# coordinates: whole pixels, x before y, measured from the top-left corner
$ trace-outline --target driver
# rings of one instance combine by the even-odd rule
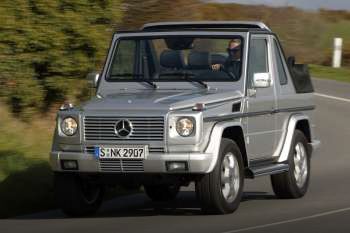
[[[227,50],[228,56],[225,61],[224,64],[214,64],[211,66],[212,70],[216,71],[220,71],[220,70],[224,71],[228,73],[236,79],[239,79],[239,75],[241,72],[241,40],[237,39],[233,39],[229,41],[229,42]]]

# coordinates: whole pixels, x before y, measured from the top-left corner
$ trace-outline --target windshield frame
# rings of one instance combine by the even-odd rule
[[[123,83],[127,83],[142,82],[143,80],[147,80],[155,83],[166,82],[188,82],[184,79],[180,78],[177,79],[171,78],[154,79],[150,77],[148,79],[146,74],[143,78],[123,79],[110,79],[108,75],[109,75],[111,69],[115,54],[118,50],[119,42],[123,40],[134,39],[142,40],[145,39],[160,39],[174,37],[189,37],[211,39],[209,38],[218,39],[230,39],[237,38],[241,39],[241,63],[242,61],[240,77],[236,80],[224,79],[197,79],[209,83],[224,83],[222,82],[236,83],[241,81],[245,82],[244,78],[246,73],[246,69],[247,46],[247,33],[245,32],[202,31],[179,31],[175,32],[133,32],[117,34],[114,35],[113,40],[111,44],[111,48],[104,69],[102,76],[105,81],[109,83],[115,83],[113,82]]]

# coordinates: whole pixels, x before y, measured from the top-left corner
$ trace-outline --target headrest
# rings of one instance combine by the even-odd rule
[[[189,69],[209,69],[211,65],[209,52],[201,52],[193,51],[189,54],[188,61],[188,65]]]
[[[182,69],[184,66],[184,59],[182,51],[172,50],[165,50],[161,53],[160,58],[160,65],[163,67],[167,68],[171,68]]]
[[[211,64],[225,64],[226,61],[226,57],[224,55],[220,54],[212,54],[211,57]]]

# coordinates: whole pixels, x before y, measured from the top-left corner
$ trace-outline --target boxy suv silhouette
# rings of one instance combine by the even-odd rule
[[[55,176],[55,191],[58,202],[65,214],[72,216],[95,214],[102,201],[105,187],[109,185],[118,185],[126,187],[144,187],[145,192],[153,201],[166,201],[176,198],[180,187],[195,182],[195,190],[203,212],[213,214],[224,214],[234,212],[238,207],[242,196],[245,178],[253,178],[270,174],[274,193],[281,198],[301,198],[306,192],[309,184],[311,155],[320,143],[315,139],[312,113],[315,107],[313,101],[313,88],[306,65],[295,64],[293,57],[286,60],[277,36],[265,25],[259,22],[175,22],[146,24],[138,31],[122,31],[114,34],[106,62],[101,73],[92,73],[87,76],[96,90],[96,97],[78,107],[68,104],[63,105],[58,113],[57,122],[50,159]]]

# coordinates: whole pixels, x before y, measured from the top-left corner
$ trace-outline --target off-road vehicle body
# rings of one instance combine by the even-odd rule
[[[68,104],[61,107],[57,117],[57,125],[50,157],[52,168],[55,173],[55,190],[60,206],[69,215],[84,215],[94,213],[101,203],[105,185],[115,184],[131,187],[143,186],[149,197],[157,202],[175,198],[181,186],[195,182],[197,195],[203,210],[208,213],[231,213],[238,207],[243,192],[244,178],[253,178],[264,175],[271,175],[272,185],[277,196],[285,198],[297,198],[306,194],[310,173],[310,160],[312,152],[320,143],[315,139],[312,113],[314,108],[312,86],[306,65],[295,65],[293,59],[286,60],[277,36],[261,22],[178,22],[146,24],[140,31],[125,31],[114,34],[105,65],[100,74],[94,73],[88,76],[96,88],[96,97],[79,107]],[[235,43],[233,59],[227,49],[231,42]]]

